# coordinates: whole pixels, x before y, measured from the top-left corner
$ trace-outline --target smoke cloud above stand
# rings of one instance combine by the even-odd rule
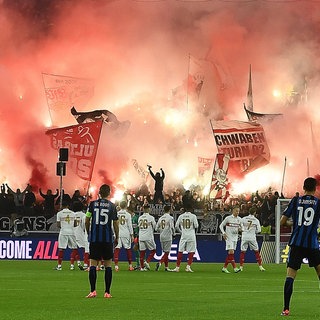
[[[267,137],[271,155],[270,164],[249,174],[242,181],[233,181],[233,192],[252,192],[270,187],[279,191],[284,177],[284,193],[288,195],[301,190],[302,181],[307,175],[314,176],[318,174],[318,142],[320,115],[318,111],[320,86],[319,35],[320,15],[318,2],[262,1],[144,1],[121,0],[117,1],[35,1],[17,1],[1,0],[0,5],[0,19],[2,30],[0,37],[0,87],[1,97],[0,120],[1,129],[0,142],[0,183],[7,183],[13,188],[24,188],[28,182],[36,187],[56,189],[59,185],[59,178],[55,174],[58,156],[56,151],[52,150],[45,132],[51,124],[41,73],[48,73],[94,79],[95,85],[94,96],[86,107],[79,110],[108,109],[121,121],[130,120],[131,126],[126,135],[121,137],[106,127],[103,129],[91,186],[97,186],[106,181],[123,190],[138,187],[143,182],[132,166],[133,158],[144,168],[150,163],[156,172],[162,167],[166,174],[165,184],[167,189],[181,183],[187,188],[192,184],[209,185],[212,171],[199,181],[197,157],[214,158],[217,152],[210,125],[210,119],[247,120],[243,107],[248,89],[248,73],[250,63],[252,68],[254,111],[264,113],[284,113],[282,118],[263,125]],[[188,75],[189,54],[196,58],[209,60],[214,69],[207,71],[200,98],[201,104],[196,106],[191,103],[172,106],[172,90],[181,85]],[[88,185],[69,172],[64,180],[66,190],[85,189]],[[288,161],[284,170],[284,158]],[[151,189],[154,181],[149,181]]]

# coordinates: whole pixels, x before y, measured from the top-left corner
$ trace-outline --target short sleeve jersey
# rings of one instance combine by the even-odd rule
[[[318,249],[319,245],[317,235],[317,230],[319,222],[320,216],[320,205],[319,200],[317,197],[309,195],[305,195],[300,197],[294,197],[290,202],[283,214],[284,215],[289,218],[292,218],[293,222],[293,227],[291,236],[289,242],[289,246],[295,246],[307,248],[312,249]]]
[[[119,228],[119,237],[124,238],[131,238],[129,237],[133,234],[132,219],[131,214],[125,210],[121,210],[118,212]]]
[[[100,243],[113,242],[113,238],[112,223],[113,220],[118,220],[116,208],[114,204],[110,201],[106,199],[101,199],[90,202],[88,210],[85,216],[91,218],[91,226],[89,234],[89,242],[98,242]]]
[[[63,209],[57,213],[57,222],[60,222],[61,227],[60,232],[61,235],[74,235],[74,226],[75,216],[74,212],[69,209],[65,208],[66,209]]]
[[[77,222],[77,226],[74,228],[74,232],[76,237],[76,239],[82,239],[84,238],[86,234],[85,227],[85,218],[86,214],[84,212],[80,211],[76,212],[75,213],[75,218]]]
[[[154,238],[154,230],[156,226],[155,218],[148,213],[144,213],[144,214],[140,216],[138,220],[139,230],[139,240],[142,241],[146,241],[150,240]]]
[[[261,232],[261,225],[258,219],[252,215],[248,215],[248,216],[243,217],[241,223],[242,235],[242,239],[256,239],[256,234]]]
[[[195,234],[198,227],[198,221],[196,215],[190,212],[185,212],[179,216],[176,222],[175,228],[180,231],[181,231],[181,239],[184,240],[190,241],[194,241],[196,240],[196,236]]]
[[[157,229],[160,233],[160,241],[168,241],[172,240],[172,238],[174,231],[174,222],[173,218],[170,214],[166,213],[159,218],[159,219],[156,226],[156,231]]]

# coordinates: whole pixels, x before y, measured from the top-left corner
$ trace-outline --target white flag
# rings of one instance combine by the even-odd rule
[[[94,87],[93,80],[66,76],[48,74],[42,73],[43,79],[44,87],[52,125],[60,127],[71,125],[75,123],[75,120],[70,111],[73,106],[82,107],[86,105],[92,97],[94,92]]]

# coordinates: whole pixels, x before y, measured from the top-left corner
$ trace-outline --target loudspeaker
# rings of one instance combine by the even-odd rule
[[[59,161],[68,161],[68,150],[69,152],[68,148],[60,148],[59,151]]]
[[[64,162],[58,162],[56,165],[56,175],[59,176],[65,176],[66,174],[66,163]]]

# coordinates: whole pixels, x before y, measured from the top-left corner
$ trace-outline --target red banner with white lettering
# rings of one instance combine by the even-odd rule
[[[76,125],[48,130],[46,133],[50,136],[51,142],[51,147],[58,150],[61,148],[69,148],[69,160],[67,164],[81,179],[91,181],[93,170],[101,132],[103,122],[101,121],[94,122]]]
[[[259,124],[248,122],[236,121],[229,120],[231,121],[212,121],[211,124],[218,153],[227,154],[230,156],[229,169],[229,175],[243,175],[259,168],[269,163],[270,159],[270,153],[263,127]]]

